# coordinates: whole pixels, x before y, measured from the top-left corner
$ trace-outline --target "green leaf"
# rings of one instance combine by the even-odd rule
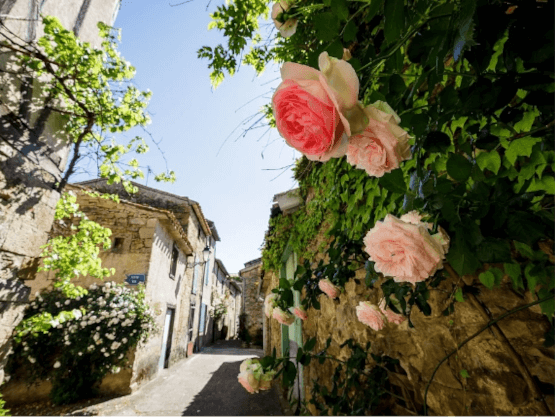
[[[279,287],[285,289],[290,289],[291,287],[289,280],[285,278],[280,278],[279,283]]]
[[[464,369],[463,368],[460,372],[461,377],[465,378],[469,378],[469,376],[468,372]]]
[[[531,192],[538,191],[544,191],[550,195],[555,195],[555,178],[551,176],[546,175],[539,179],[534,177],[531,184],[527,190],[522,190],[525,191]]]
[[[343,34],[343,40],[347,43],[348,43],[355,40],[356,39],[356,35],[358,31],[358,28],[355,23],[351,20],[350,20],[345,27]]]
[[[334,13],[330,12],[326,12],[318,14],[314,17],[314,26],[316,30],[316,35],[319,40],[326,42],[332,41],[339,33],[339,19]]]
[[[306,342],[304,346],[304,350],[307,352],[311,351],[315,346],[317,341],[316,337],[312,337],[314,338],[311,338]]]
[[[521,269],[519,263],[505,263],[503,264],[505,272],[511,279],[513,283],[513,287],[518,290],[519,289],[524,289],[524,286],[521,275]]]
[[[342,43],[338,40],[336,40],[330,44],[326,49],[326,50],[331,57],[335,57],[336,58],[341,59],[343,55],[343,48],[344,50]]]
[[[462,182],[466,181],[470,176],[472,169],[472,165],[464,156],[457,154],[452,154],[449,158],[447,162],[446,167],[448,173],[455,181]]]
[[[501,166],[501,159],[497,151],[493,151],[491,152],[483,152],[479,154],[476,160],[477,164],[483,172],[486,168],[487,169],[495,174],[497,174]]]
[[[464,302],[465,301],[464,298],[462,288],[457,288],[456,292],[455,293],[455,299],[460,302]]]
[[[345,21],[348,19],[349,15],[349,11],[347,5],[347,1],[345,0],[331,0],[331,10],[334,14],[338,16],[340,20]]]
[[[407,190],[406,185],[403,174],[403,172],[400,168],[394,170],[389,173],[384,174],[379,180],[379,185],[390,191],[401,194],[404,194]]]
[[[495,283],[495,276],[491,270],[489,270],[480,274],[479,277],[480,282],[489,289],[492,289]]]
[[[552,291],[547,290],[543,288],[538,292],[538,297],[541,299],[551,296],[551,298],[539,304],[541,308],[543,315],[544,313],[551,322],[553,315],[555,312],[555,296]]]
[[[398,41],[404,28],[404,2],[396,0],[387,0],[384,4],[384,33],[386,41],[390,44],[392,44]]]
[[[525,278],[526,276],[528,286],[528,290],[533,294],[535,294],[535,289],[537,285],[538,281],[538,275],[535,273],[534,268],[535,270],[535,265],[531,263],[526,266],[525,271]]]
[[[478,258],[483,262],[489,263],[500,262],[506,262],[511,261],[511,254],[509,242],[505,241],[507,240],[492,238],[486,238],[478,247]]]
[[[458,233],[455,238],[451,248],[447,254],[447,260],[459,275],[472,274],[482,265],[476,256],[475,250],[472,250],[464,239],[461,233]]]
[[[518,139],[514,140],[510,143],[508,148],[505,153],[505,156],[510,163],[514,165],[518,156],[524,156],[528,157],[531,156],[533,146],[542,139],[537,138],[525,137]]]

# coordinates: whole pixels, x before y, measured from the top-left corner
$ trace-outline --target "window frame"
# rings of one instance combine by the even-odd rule
[[[173,242],[172,250],[170,260],[170,267],[169,276],[170,278],[175,280],[175,278],[177,271],[177,266],[179,255],[179,250],[175,242]]]

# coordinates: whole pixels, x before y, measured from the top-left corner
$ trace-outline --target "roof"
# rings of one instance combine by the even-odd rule
[[[221,241],[218,233],[214,223],[213,221],[207,219],[207,222],[209,226],[212,233],[212,237],[213,235],[216,241]]]
[[[216,262],[220,268],[224,273],[227,276],[229,276],[229,274],[226,269],[223,263],[220,259],[216,259]]]
[[[120,204],[124,204],[138,209],[147,211],[158,214],[160,216],[165,216],[168,220],[168,226],[174,229],[177,236],[182,242],[182,248],[187,255],[193,253],[193,248],[185,232],[180,223],[171,211],[155,208],[147,205],[131,202],[120,198]],[[76,189],[84,191],[94,191],[80,185],[74,184],[67,184],[67,189]],[[111,200],[107,199],[106,202],[117,204],[119,204]]]
[[[196,216],[197,216],[205,234],[208,236],[212,235],[211,229],[203,213],[199,203],[184,196],[181,196],[157,189],[153,188],[137,183],[131,180],[130,183],[139,188],[145,189],[153,192],[182,200],[187,206],[192,206]],[[77,186],[77,184],[85,186],[90,185],[101,183],[107,183],[107,179],[101,178],[96,178],[98,179],[84,181],[73,184]]]
[[[251,267],[259,264],[262,263],[262,259],[261,257],[244,263],[246,269]]]

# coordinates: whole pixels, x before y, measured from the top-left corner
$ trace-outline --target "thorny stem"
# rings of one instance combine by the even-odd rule
[[[429,381],[426,386],[424,396],[424,410],[423,414],[427,416],[427,396],[429,388],[437,371],[442,364],[450,357],[457,352],[463,346],[469,342],[483,332],[501,320],[508,316],[520,311],[549,300],[553,298],[551,294],[550,296],[544,298],[525,305],[514,309],[506,313],[491,321],[481,329],[460,343],[457,347],[441,360],[435,368],[431,376]]]

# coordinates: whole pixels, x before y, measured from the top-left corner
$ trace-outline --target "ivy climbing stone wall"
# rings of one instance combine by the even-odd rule
[[[398,359],[400,363],[389,374],[389,381],[398,388],[405,400],[404,405],[394,404],[392,410],[397,415],[414,415],[416,410],[422,409],[425,388],[437,364],[463,341],[483,327],[489,320],[532,301],[529,291],[522,296],[515,292],[508,276],[504,276],[499,288],[491,290],[483,286],[476,276],[448,277],[436,288],[431,290],[428,302],[433,313],[428,317],[414,307],[410,316],[415,328],[409,328],[407,320],[400,325],[388,324],[380,331],[374,331],[357,319],[355,308],[361,300],[377,304],[382,296],[380,288],[383,277],[369,290],[364,283],[365,272],[363,267],[345,286],[345,291],[334,301],[323,294],[319,296],[320,310],[308,309],[308,319],[302,323],[303,341],[316,336],[317,341],[314,353],[326,348],[326,340],[331,336],[331,344],[326,353],[344,361],[350,357],[349,347],[340,348],[341,344],[351,337],[361,345],[372,342],[368,354],[371,363],[370,353]],[[537,305],[507,317],[498,323],[501,334],[486,330],[463,347],[440,367],[429,389],[427,400],[430,415],[543,415],[545,408],[541,402],[535,400],[526,377],[514,361],[520,359],[536,385],[546,397],[551,413],[554,409],[555,347],[543,347],[544,334],[549,328],[549,321]],[[327,360],[321,365],[314,359],[304,370],[306,400],[310,400],[314,380],[331,390],[331,378],[337,363]],[[478,289],[477,295],[465,295],[465,301],[456,303],[454,313],[448,316],[441,314],[451,302],[451,296],[456,285],[463,285],[459,280]],[[273,348],[281,355],[281,326],[275,319],[269,319],[270,344],[265,347],[265,354],[270,355]],[[264,278],[268,283],[266,295],[280,284],[274,271],[266,272]],[[321,232],[310,246],[316,249],[325,240]],[[309,403],[309,410],[314,415],[318,414],[317,409]],[[320,261],[319,254],[312,262]]]

